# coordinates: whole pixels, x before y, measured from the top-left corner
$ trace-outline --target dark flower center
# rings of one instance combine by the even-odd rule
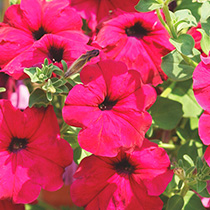
[[[114,168],[118,174],[127,174],[129,175],[133,173],[135,169],[135,168],[129,161],[127,157],[124,157],[124,158],[114,164]]]
[[[21,138],[13,137],[10,144],[8,148],[9,151],[14,153],[26,148],[26,147],[28,143],[27,139],[23,138],[23,139]]]
[[[111,110],[113,107],[117,102],[118,101],[111,101],[107,96],[104,101],[102,103],[98,105],[99,109],[103,111],[106,110]]]
[[[47,35],[47,33],[43,27],[42,26],[36,31],[35,31],[32,33],[33,35],[34,40],[40,40],[38,39],[42,38],[42,35],[43,37],[46,33]]]
[[[57,62],[61,62],[61,61],[63,58],[64,49],[63,48],[59,48],[52,46],[49,48],[49,57],[53,63]]]
[[[140,22],[136,22],[133,26],[130,27],[125,29],[125,34],[126,32],[127,36],[133,36],[131,37],[141,38],[145,36],[146,34],[147,36],[148,31],[143,27],[142,27]]]

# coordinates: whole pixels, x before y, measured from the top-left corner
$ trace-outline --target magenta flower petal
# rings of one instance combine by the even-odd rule
[[[65,60],[68,66],[69,66],[79,57],[87,51],[93,48],[88,46],[84,43],[79,41],[74,40],[66,39],[60,36],[52,34],[47,34],[40,40],[33,44],[33,46],[26,50],[22,53],[17,56],[6,65],[2,71],[12,76],[16,79],[22,79],[28,77],[23,73],[24,68],[28,68],[34,66],[40,67],[46,57],[47,59],[48,57],[49,63],[53,63],[59,67],[62,68],[61,60]]]
[[[59,1],[57,0],[50,1],[42,0],[35,0],[32,2],[28,0],[22,0],[20,5],[11,5],[5,13],[4,22],[0,24],[0,48],[1,52],[0,59],[0,66],[3,72],[13,76],[17,79],[21,79],[25,77],[21,72],[23,68],[35,66],[38,58],[34,58],[34,63],[32,62],[31,47],[36,48],[41,47],[43,43],[42,39],[46,35],[55,34],[63,37],[60,41],[61,43],[63,39],[70,39],[76,47],[75,41],[85,45],[88,42],[89,38],[81,33],[82,20],[75,10],[70,7],[68,0]],[[40,48],[42,58],[46,52],[44,45],[42,50]],[[16,58],[19,56],[26,58],[29,56],[29,61],[27,60],[21,61],[21,58]],[[77,51],[82,46],[80,46],[74,50]],[[19,55],[23,52],[26,54]],[[29,52],[24,52],[29,49]],[[40,62],[43,63],[43,58]],[[55,42],[57,42],[56,38]]]
[[[169,35],[165,29],[159,21],[156,14],[153,11],[148,13],[124,13],[114,18],[103,23],[102,27],[99,32],[96,38],[96,42],[101,46],[107,58],[121,61],[125,62],[129,69],[134,69],[139,71],[144,83],[150,83],[156,86],[166,79],[167,77],[161,68],[161,58],[171,51],[173,48],[169,41]]]
[[[205,145],[210,145],[210,124],[208,123],[210,120],[210,116],[209,112],[205,111],[201,116],[199,120],[199,135],[202,141]]]
[[[146,112],[142,112],[139,114],[130,112],[130,116],[126,112],[126,118],[123,114],[119,115],[114,113],[108,113],[102,114],[86,128],[82,129],[79,133],[78,137],[78,141],[81,147],[86,149],[88,151],[97,155],[113,157],[117,154],[121,147],[127,148],[128,149],[133,150],[136,145],[141,146],[144,136],[146,132],[149,128],[151,124],[152,120],[151,116]],[[137,120],[135,121],[133,119],[130,123],[131,116]],[[142,122],[138,124],[136,122]],[[137,128],[134,126],[138,126]]]
[[[78,141],[81,147],[94,154],[104,156],[116,156],[122,146],[123,147],[133,150],[136,145],[141,146],[145,134],[151,125],[152,119],[150,115],[146,111],[155,101],[156,97],[156,93],[153,88],[148,85],[143,85],[137,71],[128,71],[124,63],[109,60],[105,60],[92,65],[85,66],[81,73],[81,80],[84,84],[75,86],[68,95],[63,110],[62,109],[64,119],[67,124],[82,128],[78,136]]]
[[[22,112],[16,108],[13,107],[9,101],[1,100],[0,103],[0,166],[1,170],[0,177],[1,182],[0,193],[0,199],[11,199],[16,203],[28,203],[34,201],[39,195],[41,188],[43,188],[50,191],[59,189],[63,185],[63,181],[62,177],[65,167],[69,165],[73,158],[73,152],[68,142],[67,142],[59,137],[59,127],[57,123],[57,119],[52,106],[45,109],[43,108],[38,109],[36,108],[27,108]]]
[[[56,33],[61,31],[76,30],[81,31],[82,25],[82,20],[79,15],[77,15],[75,14],[75,10],[70,7],[69,5],[69,1],[67,0],[61,0],[63,1],[57,0],[53,0],[53,2],[46,4],[44,8],[43,15],[44,28],[51,33]]]
[[[24,204],[14,204],[12,201],[8,200],[0,200],[0,209],[5,210],[25,210],[25,208]]]
[[[136,147],[133,152],[125,152],[121,150],[116,157],[111,158],[109,157],[103,157],[92,155],[83,159],[78,168],[74,176],[75,180],[71,186],[71,196],[74,203],[79,206],[85,206],[86,209],[143,209],[141,210],[152,209],[155,205],[155,209],[162,209],[162,202],[157,196],[161,194],[166,186],[172,180],[173,172],[169,169],[170,165],[170,162],[166,152],[161,148],[145,139],[142,147],[140,148]],[[141,156],[145,157],[151,161],[140,160]],[[147,172],[148,179],[146,179],[144,172]],[[150,165],[152,161],[153,163],[152,169]],[[143,167],[143,171],[139,170]],[[150,184],[148,184],[148,180],[150,180]],[[150,194],[156,195],[154,197]],[[141,173],[141,172],[143,172],[143,177]]]
[[[193,88],[195,97],[201,107],[205,110],[210,110],[210,72],[210,66],[207,62],[207,64],[205,64],[206,60],[205,62],[201,61],[195,69],[193,73]]]
[[[20,29],[25,31],[29,34],[31,30],[38,30],[41,25],[41,20],[42,16],[41,12],[42,10],[41,5],[41,1],[39,0],[34,0],[32,4],[30,0],[23,0],[20,5],[11,5],[5,13],[4,22],[8,24],[12,27]]]
[[[0,62],[0,66],[2,67],[12,59],[24,50],[26,50],[33,42],[32,38],[27,34],[24,32],[20,30],[15,28],[9,27],[3,24],[1,24],[0,27],[0,49],[1,53],[0,58],[1,56]]]
[[[98,22],[103,18],[109,15],[111,10],[115,10],[115,9],[119,8],[122,10],[129,12],[134,12],[135,10],[134,6],[138,3],[138,0],[128,0],[130,1],[124,0],[113,0],[109,1],[105,0],[88,0],[84,1],[76,0],[71,0],[71,6],[77,10],[78,12],[83,18],[87,20],[89,27],[93,30],[95,30],[95,28]]]

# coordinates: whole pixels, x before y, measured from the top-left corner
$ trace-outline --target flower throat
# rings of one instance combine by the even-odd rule
[[[125,29],[125,32],[127,35],[128,36],[139,38],[141,38],[145,36],[146,34],[147,36],[148,31],[144,28],[142,27],[140,22],[136,22],[133,26],[130,27]]]

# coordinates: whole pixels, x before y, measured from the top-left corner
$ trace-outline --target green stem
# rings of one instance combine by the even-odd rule
[[[162,92],[160,96],[162,97],[166,97],[165,98],[171,93],[174,88],[176,84],[175,80],[174,82],[173,82]]]
[[[181,123],[180,128],[184,129],[187,122],[188,122],[188,118],[183,118]]]
[[[158,144],[159,147],[170,150],[175,150],[176,148],[177,147],[173,144],[162,143]]]
[[[195,68],[198,64],[198,63],[194,61],[185,55],[184,55],[180,53],[185,62],[191,66]]]
[[[177,38],[177,34],[174,27],[171,17],[169,12],[168,3],[170,1],[167,1],[164,3],[163,10],[165,16],[166,22],[167,23],[169,28],[171,32],[170,34],[171,34],[173,38]]]
[[[189,186],[185,183],[184,182],[184,187],[182,189],[180,193],[180,194],[183,198],[187,193],[189,190]]]
[[[171,37],[172,35],[170,29],[166,23],[163,19],[159,8],[158,10],[157,8],[156,12],[159,19],[162,24],[166,29],[170,35]]]

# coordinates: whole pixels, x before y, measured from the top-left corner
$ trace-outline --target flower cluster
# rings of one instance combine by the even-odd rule
[[[110,0],[90,0],[86,1],[74,0],[21,0],[20,4],[11,5],[6,12],[3,21],[0,25],[0,85],[7,88],[6,94],[0,94],[0,208],[24,209],[23,205],[36,201],[42,189],[49,191],[55,191],[62,187],[64,182],[69,184],[71,197],[74,203],[87,209],[135,209],[146,210],[163,208],[163,202],[160,197],[173,177],[173,172],[170,168],[170,160],[166,151],[155,143],[148,140],[146,134],[151,126],[156,123],[156,118],[151,115],[154,111],[153,104],[161,100],[157,93],[166,86],[158,86],[168,79],[168,75],[161,64],[163,57],[176,51],[171,43],[175,40],[169,40],[171,33],[169,29],[162,24],[165,17],[160,16],[162,11],[138,12],[133,8],[139,0]],[[194,86],[195,96],[205,111],[200,119],[199,132],[204,144],[210,145],[209,140],[209,125],[205,123],[210,117],[208,71],[210,65],[209,58],[203,57],[201,62],[197,67],[194,73]],[[79,161],[75,155],[78,150],[88,156]],[[206,160],[210,166],[209,146],[205,154]],[[181,52],[180,57],[187,59],[185,54]],[[176,126],[165,130],[175,130]],[[204,81],[202,74],[207,76]],[[98,58],[90,62],[93,57]],[[174,124],[179,125],[179,121]]]
[[[210,136],[209,129],[210,113],[210,82],[209,78],[210,72],[210,57],[205,57],[201,56],[201,61],[195,69],[193,76],[193,82],[194,80],[193,87],[195,97],[200,105],[204,110],[204,112],[201,116],[199,120],[199,134],[201,139],[205,145],[208,145],[208,148],[207,148],[204,156],[209,166],[210,164]]]

